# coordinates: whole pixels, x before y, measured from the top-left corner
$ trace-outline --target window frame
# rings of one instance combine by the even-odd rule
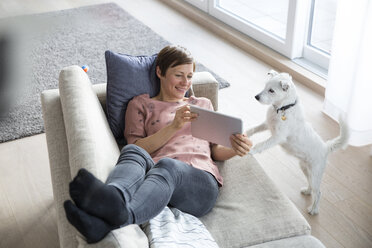
[[[309,40],[311,33],[311,25],[312,23],[314,3],[317,0],[288,0],[288,10],[286,34],[285,39],[283,39],[276,35],[268,31],[263,29],[252,23],[241,18],[218,6],[219,0],[181,0],[189,3],[221,21],[279,53],[292,60],[299,59],[303,59],[317,65],[326,70],[328,69],[330,58],[329,54],[315,47],[311,46]]]
[[[210,0],[182,0],[185,1],[204,11],[208,13],[208,1]]]
[[[330,55],[329,53],[311,45],[311,40],[312,30],[314,15],[315,1],[318,1],[316,0],[312,0],[310,1],[310,5],[308,8],[308,13],[306,29],[306,43],[304,44],[303,53],[302,57],[307,60],[319,66],[327,71],[328,71],[329,64],[330,60]]]
[[[217,6],[218,0],[209,0],[209,14],[213,16],[261,43],[267,46],[291,59],[292,59],[302,56],[302,45],[304,42],[305,35],[303,27],[306,23],[306,19],[303,13],[309,3],[309,0],[288,0],[288,10],[286,34],[285,40],[251,23],[238,18],[230,13]]]

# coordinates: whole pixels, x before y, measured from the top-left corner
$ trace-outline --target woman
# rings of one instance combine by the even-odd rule
[[[160,80],[160,91],[158,95],[152,98],[145,94],[133,98],[128,105],[126,116],[126,126],[124,134],[129,144],[122,149],[118,162],[105,183],[101,182],[85,169],[81,169],[78,174],[70,184],[70,194],[75,204],[67,200],[64,205],[67,218],[72,225],[87,238],[88,243],[93,243],[103,239],[108,232],[119,227],[131,224],[141,224],[156,216],[168,205],[174,207],[198,217],[206,214],[214,207],[218,194],[218,187],[223,185],[223,180],[213,159],[222,161],[237,155],[242,156],[248,153],[252,145],[246,136],[241,134],[231,136],[232,149],[192,137],[191,132],[191,122],[197,118],[196,114],[190,112],[190,103],[204,108],[213,109],[211,102],[207,98],[185,97],[186,92],[190,89],[195,66],[193,59],[187,49],[177,46],[167,46],[159,52],[156,62],[156,73]]]

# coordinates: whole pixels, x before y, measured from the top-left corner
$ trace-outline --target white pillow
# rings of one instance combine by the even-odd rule
[[[201,248],[199,247],[208,248],[218,248],[217,244],[209,232],[200,220],[196,217],[186,213],[184,213],[175,208],[170,208],[166,207],[161,213],[146,223],[141,226],[149,241],[150,248],[164,248],[175,247],[179,248],[184,247],[191,248],[189,247]]]

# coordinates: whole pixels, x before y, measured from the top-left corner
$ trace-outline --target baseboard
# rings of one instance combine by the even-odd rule
[[[191,19],[221,37],[227,40],[233,44],[279,71],[288,73],[292,75],[293,79],[311,89],[324,97],[326,80],[319,76],[304,68],[287,58],[266,46],[245,35],[222,22],[191,5],[183,1],[177,0],[159,0],[166,4],[185,16]]]

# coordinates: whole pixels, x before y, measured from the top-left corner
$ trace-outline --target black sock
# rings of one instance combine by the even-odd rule
[[[103,239],[113,228],[102,220],[96,217],[92,216],[81,210],[77,207],[70,200],[64,201],[64,207],[68,221],[85,237],[88,243],[95,243]]]
[[[95,216],[103,220],[110,225],[118,227],[126,223],[128,219],[128,213],[124,199],[120,192],[113,186],[106,185],[85,169],[80,169],[77,175],[70,184],[70,195],[77,207],[91,215]]]

